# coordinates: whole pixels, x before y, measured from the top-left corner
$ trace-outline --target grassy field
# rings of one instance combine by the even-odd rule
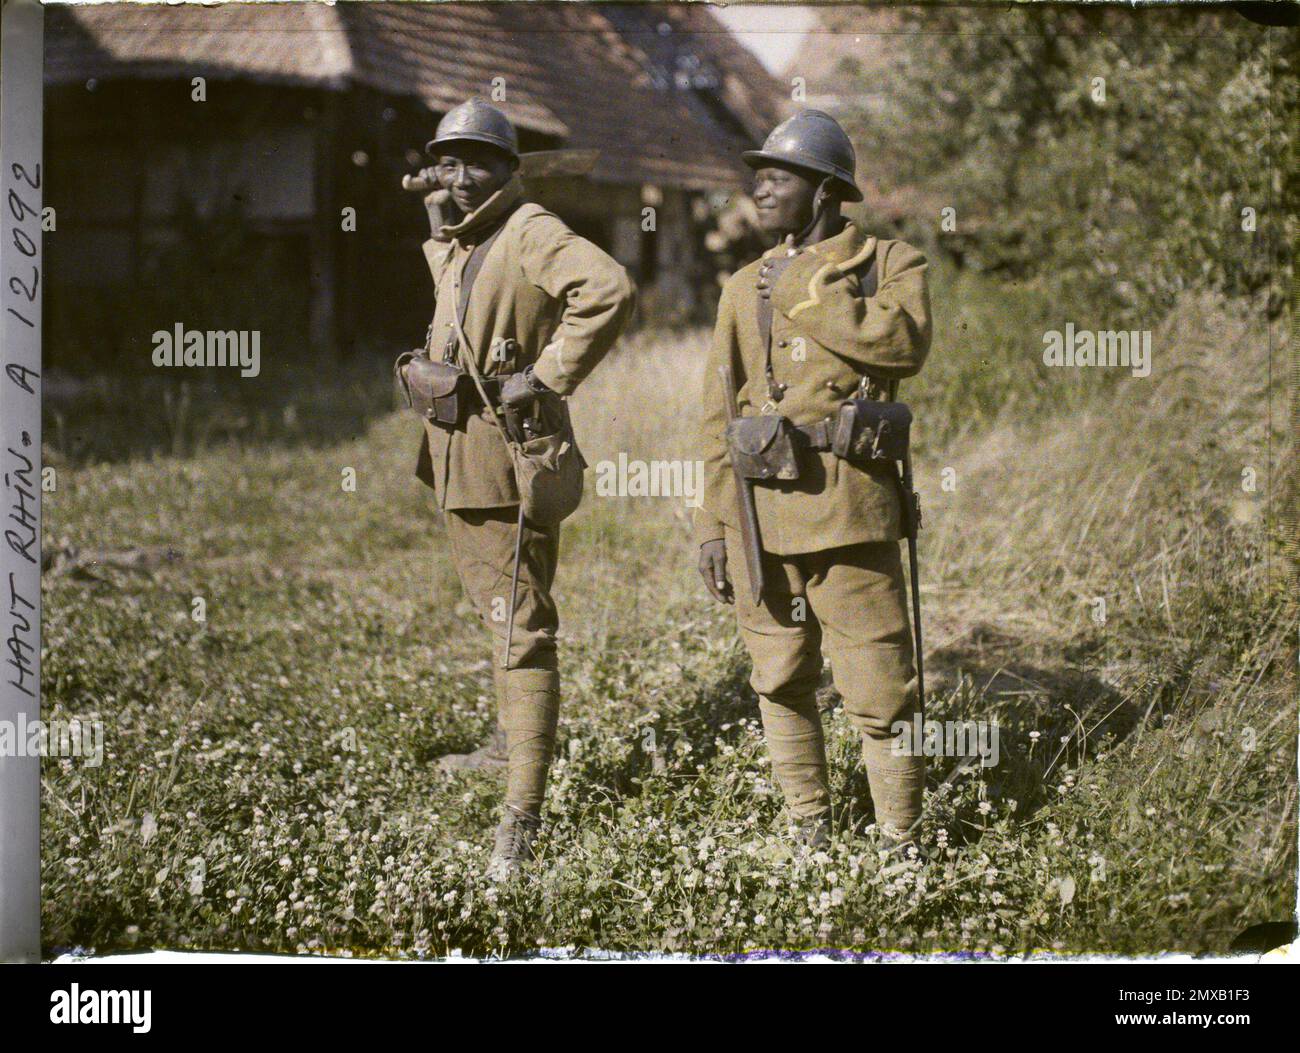
[[[202,440],[176,422],[164,454],[106,460],[94,442],[51,451],[59,488],[45,496],[45,546],[63,553],[46,579],[43,672],[48,716],[98,717],[106,727],[103,765],[51,759],[44,766],[44,930],[47,949],[169,947],[349,952],[357,955],[528,954],[550,949],[728,954],[772,948],[987,952],[1222,952],[1247,925],[1291,918],[1296,904],[1296,612],[1276,529],[1283,485],[1286,408],[1257,306],[1189,296],[1155,332],[1154,372],[1147,380],[1041,367],[1041,332],[1065,321],[1031,295],[965,281],[947,288],[931,366],[902,392],[917,408],[930,716],[999,721],[1001,762],[991,768],[932,762],[924,830],[939,858],[884,867],[860,837],[842,836],[826,854],[790,851],[729,611],[711,605],[698,581],[682,500],[588,498],[565,530],[558,586],[566,693],[540,863],[524,882],[496,888],[483,875],[501,787],[490,774],[442,775],[433,758],[480,742],[493,721],[486,635],[461,595],[429,497],[412,476],[416,424],[397,412],[373,415],[342,436]],[[573,405],[587,460],[688,456],[700,338],[635,338],[591,378]],[[865,818],[868,796],[849,730],[829,687],[825,698],[836,791],[850,825]],[[174,550],[144,572],[84,559],[152,546]],[[1258,491],[1243,491],[1243,469],[1255,468]],[[355,493],[341,487],[345,468],[356,469]]]

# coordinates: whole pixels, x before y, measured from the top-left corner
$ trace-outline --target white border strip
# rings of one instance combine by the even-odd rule
[[[4,0],[0,62],[0,277],[0,450],[4,535],[0,547],[0,632],[3,672],[0,676],[0,720],[32,723],[40,718],[40,683],[41,311],[43,275],[41,216],[43,196],[43,9],[33,0]],[[0,961],[38,961],[40,954],[40,756],[0,756]]]

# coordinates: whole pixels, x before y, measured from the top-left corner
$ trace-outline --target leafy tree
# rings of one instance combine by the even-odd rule
[[[895,10],[891,60],[858,86],[880,105],[858,107],[849,118],[862,153],[894,184],[922,190],[920,198],[956,209],[957,231],[939,232],[937,215],[916,216],[906,234],[975,268],[1033,282],[1079,303],[1108,308],[1115,321],[1149,324],[1184,288],[1209,287],[1237,295],[1269,287],[1273,311],[1280,309],[1289,281],[1290,249],[1296,234],[1297,186],[1289,163],[1296,129],[1295,28],[1254,25],[1233,11],[1086,9],[1028,4],[1011,10],[930,7]],[[848,28],[853,12],[825,14],[829,28]],[[840,64],[843,75],[861,75],[851,57]]]

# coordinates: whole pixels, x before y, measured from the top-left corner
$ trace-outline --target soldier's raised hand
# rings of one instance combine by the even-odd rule
[[[430,167],[421,170],[418,177],[422,182],[435,188],[422,198],[428,215],[431,231],[435,234],[441,226],[448,222],[450,218],[447,214],[448,206],[454,207],[450,202],[450,195],[449,191],[440,187],[434,173],[434,169]]]
[[[734,592],[727,574],[727,557],[725,540],[720,539],[707,542],[701,546],[698,565],[700,573],[711,595],[720,603],[729,604],[734,603]]]

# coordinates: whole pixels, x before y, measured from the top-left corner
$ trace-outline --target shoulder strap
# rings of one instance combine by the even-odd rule
[[[504,229],[506,224],[517,209],[516,205],[516,209],[507,214],[487,237],[472,248],[463,266],[458,279],[459,294],[455,308],[454,317],[458,329],[462,327],[472,288],[491,247]],[[426,338],[426,353],[432,358],[433,325],[431,321]],[[445,361],[451,361],[455,354],[455,348],[447,346],[444,356]],[[449,254],[447,266],[455,268]]]
[[[473,249],[463,265],[460,277],[460,295],[457,312],[453,315],[456,340],[459,356],[469,374],[483,404],[491,414],[493,422],[508,449],[515,447],[502,420],[502,410],[489,398],[484,386],[483,378],[476,362],[476,351],[470,343],[464,329],[464,315],[468,302],[468,295],[488,250],[505,225],[504,220],[490,236]]]
[[[512,212],[505,217],[486,238],[473,247],[461,273],[457,310],[458,320],[463,324],[472,288],[490,249],[505,228]]]

